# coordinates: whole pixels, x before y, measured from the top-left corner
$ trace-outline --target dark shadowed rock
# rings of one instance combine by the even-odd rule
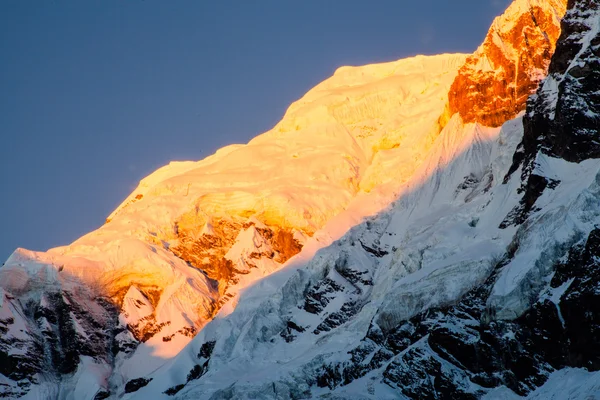
[[[125,393],[131,393],[136,391],[143,387],[147,386],[148,384],[152,379],[141,378],[137,378],[131,380],[126,383],[125,388]]]

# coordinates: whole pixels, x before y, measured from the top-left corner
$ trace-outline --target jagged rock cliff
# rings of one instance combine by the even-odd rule
[[[527,98],[536,91],[539,83],[546,75],[551,58],[555,50],[556,42],[561,31],[560,21],[565,12],[566,0],[514,1],[502,16],[495,19],[483,43],[461,68],[448,94],[448,102],[442,122],[458,112],[465,122],[478,122],[484,125],[496,127],[513,118],[525,109]]]
[[[600,24],[598,20],[599,2],[570,2],[568,12],[562,23],[562,32],[557,47],[557,52],[549,67],[549,75],[540,86],[536,94],[529,98],[526,113],[523,120],[524,134],[522,142],[515,153],[512,166],[506,178],[521,167],[523,199],[503,224],[522,223],[533,208],[537,200],[546,188],[551,189],[560,183],[551,176],[545,176],[543,169],[543,155],[578,163],[587,159],[600,157],[599,137],[600,121]]]
[[[525,132],[522,148],[527,161],[532,161],[537,151],[541,150],[545,154],[572,162],[580,162],[586,159],[600,157],[600,43],[600,24],[598,20],[599,3],[595,1],[580,2],[576,8],[574,2],[570,2],[568,14],[562,23],[562,32],[557,49],[557,56],[552,59],[549,70],[549,75],[535,95],[529,99],[528,112],[524,120]]]

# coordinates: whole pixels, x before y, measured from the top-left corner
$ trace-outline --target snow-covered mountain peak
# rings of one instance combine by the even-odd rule
[[[326,222],[346,208],[355,196],[390,182],[401,183],[409,178],[435,138],[435,115],[443,107],[445,95],[466,55],[442,55],[430,57],[420,56],[404,60],[362,67],[344,67],[292,105],[280,123],[271,130],[244,145],[228,146],[202,161],[171,163],[143,179],[138,187],[109,217],[107,224],[70,245],[49,251],[61,255],[106,260],[118,270],[119,264],[136,265],[138,259],[154,259],[158,254],[176,258],[174,266],[183,260],[207,272],[209,278],[218,282],[220,295],[224,295],[229,286],[239,284],[238,271],[248,271],[245,266],[249,261],[233,257],[230,252],[249,227],[262,225],[265,247],[273,250],[272,256],[278,265],[298,252],[304,239],[323,227]],[[136,275],[127,275],[129,284],[136,284]]]
[[[345,67],[291,106],[281,122],[271,130],[244,145],[231,145],[201,161],[171,163],[143,179],[138,187],[110,216],[105,225],[68,245],[40,253],[21,251],[12,256],[0,271],[3,276],[0,285],[13,295],[26,296],[33,290],[48,294],[34,297],[29,309],[68,315],[75,306],[63,304],[63,298],[71,298],[85,309],[99,308],[103,319],[111,322],[101,328],[106,340],[114,340],[114,353],[103,353],[95,347],[87,353],[101,365],[111,365],[110,387],[121,387],[127,381],[147,374],[181,350],[202,327],[241,290],[276,271],[310,242],[309,251],[303,257],[344,234],[355,222],[389,205],[398,185],[409,180],[427,154],[437,135],[436,121],[444,106],[446,93],[466,55],[423,56],[377,65]],[[61,351],[69,361],[61,371],[71,373],[78,363],[71,359],[71,348],[91,340],[72,325],[92,325],[98,318],[83,316],[74,322],[65,317],[52,332],[72,336]],[[32,352],[39,345],[38,332],[47,324],[32,317],[27,344]],[[94,289],[86,295],[76,295],[78,284]],[[40,303],[43,296],[53,299],[45,306]],[[318,233],[328,223],[327,233]],[[230,312],[236,299],[226,307]]]
[[[550,369],[582,365],[576,342],[556,340],[563,354],[552,359],[544,342],[526,340],[551,326],[568,336],[574,318],[561,310],[584,308],[580,299],[600,277],[593,276],[595,236],[598,164],[585,155],[583,164],[570,163],[530,139],[545,136],[535,116],[547,121],[548,113],[535,111],[536,104],[548,104],[547,92],[556,94],[555,117],[566,99],[595,111],[598,93],[589,90],[597,80],[597,27],[594,1],[572,2],[550,70],[552,75],[524,110],[525,99],[545,74],[560,31],[558,21],[565,11],[566,1],[517,0],[492,25],[485,41],[473,55],[419,56],[382,64],[341,68],[292,104],[276,127],[244,144],[227,146],[201,161],[174,162],[148,175],[99,228],[69,245],[41,253],[18,249],[0,271],[0,394],[15,396],[27,393],[33,398],[290,398],[435,398],[440,392],[470,398],[513,392],[523,396],[541,384]],[[566,126],[580,134],[594,116]],[[517,348],[523,355],[525,366],[510,364]],[[564,83],[564,91],[552,91],[552,80]]]

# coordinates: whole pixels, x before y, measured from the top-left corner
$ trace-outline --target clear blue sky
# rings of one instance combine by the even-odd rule
[[[501,13],[510,0],[394,0],[258,0],[254,1],[162,0],[4,0],[0,2],[0,136],[2,153],[0,160],[0,258],[2,262],[17,247],[42,250],[70,242],[101,225],[109,213],[122,201],[144,176],[171,160],[200,160],[225,144],[245,142],[276,124],[290,103],[342,65],[356,65],[393,60],[417,54],[433,54],[445,52],[471,52],[481,43],[494,16]]]

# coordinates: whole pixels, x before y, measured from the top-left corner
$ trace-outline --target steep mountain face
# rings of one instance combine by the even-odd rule
[[[600,154],[598,141],[599,129],[598,117],[600,113],[599,105],[600,69],[599,61],[600,37],[600,27],[597,16],[600,4],[591,0],[578,7],[570,7],[567,17],[563,20],[561,37],[557,48],[558,56],[553,58],[548,77],[535,95],[530,98],[526,117],[524,121],[525,133],[522,149],[525,159],[530,163],[539,150],[544,154],[577,163],[589,158],[598,158]]]
[[[551,189],[560,183],[554,177],[544,175],[543,164],[544,155],[578,163],[587,159],[599,157],[600,95],[600,70],[599,59],[600,37],[598,17],[600,6],[597,2],[583,2],[575,4],[571,2],[566,16],[562,22],[562,33],[557,46],[557,53],[549,66],[549,75],[540,86],[536,94],[531,96],[528,101],[527,113],[524,117],[524,137],[514,156],[513,163],[505,180],[509,178],[512,173],[521,168],[523,198],[519,206],[515,208],[503,224],[522,223],[534,206],[536,201],[546,188]]]
[[[600,390],[598,289],[600,168],[595,149],[598,124],[598,5],[591,1],[516,0],[494,24],[484,43],[474,55],[422,56],[385,64],[342,68],[291,106],[279,125],[245,145],[230,146],[199,162],[173,163],[146,177],[101,228],[64,247],[41,253],[18,249],[0,270],[0,395],[10,398],[210,398],[214,399],[337,398],[341,399],[426,398],[563,398],[565,381],[577,398],[587,398]],[[528,102],[526,112],[513,119],[548,68],[549,75]],[[498,81],[514,82],[502,89]]]
[[[448,94],[448,102],[442,122],[458,112],[466,123],[477,122],[487,126],[498,127],[524,110],[528,96],[535,92],[539,83],[546,75],[551,58],[554,52],[557,39],[561,31],[560,22],[566,10],[566,0],[528,0],[513,2],[502,16],[495,19],[483,43],[461,68]]]
[[[442,55],[431,57],[421,56],[384,64],[342,68],[291,106],[280,124],[245,145],[232,145],[201,161],[169,164],[144,179],[132,194],[109,217],[106,224],[69,245],[42,253],[18,249],[0,270],[0,283],[15,314],[6,324],[23,324],[29,328],[18,336],[30,352],[12,352],[13,330],[3,337],[8,365],[4,375],[12,377],[3,389],[8,393],[35,393],[59,397],[77,388],[76,383],[88,378],[90,392],[119,394],[127,390],[127,383],[149,374],[175,355],[225,306],[227,310],[235,307],[237,292],[279,269],[289,259],[300,252],[311,236],[320,247],[330,243],[366,214],[373,213],[386,206],[396,190],[396,183],[410,179],[420,160],[424,159],[438,134],[434,127],[444,103],[444,97],[466,55]],[[51,330],[46,329],[47,321],[35,310],[47,308],[45,298],[69,299],[59,306],[62,319],[50,318]],[[100,312],[107,322],[97,322],[92,330],[74,310],[74,304]],[[96,340],[87,330],[103,336],[106,346],[93,353],[83,349]],[[60,360],[50,354],[52,348],[69,356],[69,369],[63,369]],[[31,355],[41,351],[48,362],[34,363]],[[319,230],[336,218],[335,228],[324,233]],[[105,371],[86,378],[85,371],[95,368]],[[21,365],[34,365],[21,375]],[[97,321],[95,313],[89,319]]]
[[[544,154],[574,162],[578,162],[590,158],[599,158],[600,154],[599,134],[600,98],[600,23],[598,19],[599,3],[595,1],[588,1],[575,8],[572,3],[568,15],[563,24],[559,52],[560,57],[554,58],[550,66],[550,75],[535,97],[531,99],[531,111],[526,126],[527,138],[539,141],[539,147]],[[532,133],[536,130],[545,134],[534,138]]]
[[[598,213],[600,161],[585,155],[576,163],[536,147],[533,168],[527,173],[521,150],[532,134],[543,140],[544,132],[522,119],[534,118],[540,97],[533,97],[525,116],[506,123],[498,130],[465,123],[456,114],[442,131],[413,183],[401,187],[391,208],[352,228],[350,232],[309,260],[292,265],[247,291],[232,315],[212,321],[172,365],[161,370],[147,389],[182,398],[193,398],[201,394],[210,398],[483,398],[493,399],[518,398],[590,398],[600,390],[598,343]],[[597,10],[592,19],[586,2],[570,2],[564,26],[585,20],[600,21]],[[515,211],[529,202],[537,181],[532,176],[552,183],[541,189],[522,220],[514,221]],[[201,365],[201,375],[192,379],[165,379],[160,376],[170,370],[193,371],[194,365]],[[598,86],[577,87],[589,110],[596,106],[593,95]],[[570,138],[588,132],[585,125],[569,124],[560,128]],[[580,37],[590,37],[597,25],[591,23],[579,27]],[[562,35],[555,60],[565,60],[561,50],[571,34]],[[558,103],[572,91],[566,87],[554,95]],[[516,162],[518,173],[508,174]],[[141,390],[139,398],[150,392]]]

